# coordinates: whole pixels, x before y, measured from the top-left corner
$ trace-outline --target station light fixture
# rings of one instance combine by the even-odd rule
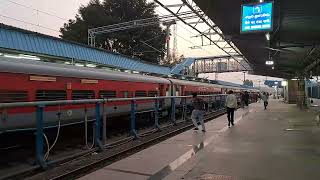
[[[297,78],[292,78],[291,80],[295,81],[299,80]]]
[[[84,67],[84,64],[79,63],[75,63],[75,66]]]
[[[18,59],[20,59],[20,57],[16,55],[10,54],[4,54],[4,57]]]
[[[266,33],[265,36],[268,42],[269,40],[270,42],[270,34],[268,33]]]
[[[274,65],[274,61],[266,61],[265,64],[268,65]]]
[[[87,67],[94,68],[98,66],[94,64],[86,64]]]
[[[36,56],[21,54],[15,55],[17,54],[4,54],[4,57],[12,58],[17,59],[23,59],[36,60],[40,60],[40,58]]]
[[[263,3],[265,1],[263,0],[259,0],[260,3]]]
[[[282,81],[281,84],[281,86],[285,87],[286,85],[287,87],[288,83],[287,81]]]
[[[35,60],[39,61],[41,59],[39,57],[30,55],[19,54],[19,57],[22,59],[26,59]]]

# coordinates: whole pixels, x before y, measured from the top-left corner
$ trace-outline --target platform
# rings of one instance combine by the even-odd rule
[[[286,180],[300,180],[305,179],[312,180],[316,180],[320,179],[320,130],[315,120],[315,114],[310,111],[300,111],[296,105],[289,105],[277,100],[271,100],[268,110],[263,110],[262,103],[251,104],[249,108],[236,111],[236,126],[231,128],[227,128],[227,121],[225,115],[206,123],[207,132],[203,133],[199,131],[190,130],[169,139],[133,155],[85,176],[79,179],[85,180],[94,179],[142,179],[197,179],[260,180]]]

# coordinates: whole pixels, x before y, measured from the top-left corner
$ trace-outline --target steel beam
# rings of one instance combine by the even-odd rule
[[[196,60],[209,59],[216,59],[227,58],[231,58],[231,56],[227,55],[223,55],[225,56],[215,56],[201,57],[196,58]],[[235,55],[237,56],[233,56],[236,57],[244,57],[241,55]]]
[[[194,37],[200,37],[204,35],[217,35],[217,33],[215,32],[210,32],[206,33],[203,33],[198,35],[192,36],[191,35],[192,39]],[[224,40],[223,42],[225,42]],[[189,22],[189,24],[190,24],[190,23]]]
[[[203,16],[202,16],[197,12],[194,13],[197,14],[202,21],[203,21],[211,28],[222,37],[223,37],[223,34],[218,32],[215,28],[214,26],[213,26],[204,19]],[[186,3],[186,7],[187,5],[191,11],[195,11],[195,9],[185,0],[181,0],[185,5]],[[232,44],[226,41],[229,45],[235,49],[235,51],[239,53],[240,54],[241,54],[238,50],[233,47]],[[247,68],[245,67],[241,64],[246,70]],[[249,64],[247,60],[245,60],[248,64]],[[216,45],[219,47],[221,46]],[[226,52],[225,52],[225,53],[229,54]],[[159,0],[154,0],[157,1]],[[235,58],[234,59],[237,61]],[[216,44],[215,42],[214,44]],[[240,65],[240,62],[239,63]]]
[[[167,5],[165,6],[169,8],[174,7],[178,7],[185,6],[185,4],[174,4],[170,5]]]
[[[312,62],[312,63],[305,67],[304,72],[305,73],[307,73],[313,69],[319,64],[320,64],[320,56],[318,56],[314,58],[311,58],[315,60]],[[309,57],[314,53],[314,49],[313,52],[313,53],[309,54]],[[318,50],[319,51],[320,53],[320,50]]]
[[[104,26],[88,29],[88,45],[94,46],[95,48],[95,36],[98,34],[103,34],[121,31],[136,28],[140,28],[150,26],[157,25],[161,23],[166,23],[174,21],[176,21],[177,18],[173,15],[164,15],[164,16],[148,18],[135,20],[121,23]],[[177,13],[178,15],[183,17],[183,19],[192,19],[197,18],[193,11],[190,11],[180,12],[180,8]]]

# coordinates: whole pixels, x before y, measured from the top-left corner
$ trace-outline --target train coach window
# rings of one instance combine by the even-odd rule
[[[18,91],[4,90],[0,90],[0,103],[4,103],[17,102],[23,102],[28,101],[28,95],[27,91]]]
[[[158,92],[156,91],[149,91],[148,94],[149,97],[153,97],[158,96]]]
[[[67,95],[66,91],[62,90],[37,90],[36,93],[36,100],[39,101],[48,101],[61,100],[65,100],[67,99]]]
[[[136,91],[135,93],[135,97],[146,97],[147,95],[146,91]]]
[[[126,91],[122,91],[121,94],[121,96],[119,97],[124,98],[130,98],[132,96],[132,92]]]
[[[175,96],[180,96],[180,92],[178,91],[177,90]]]
[[[76,100],[77,99],[93,99],[95,98],[95,94],[94,91],[88,90],[76,90],[72,91],[72,99]]]
[[[116,91],[112,91],[109,90],[105,91],[100,91],[99,93],[99,97],[102,98],[116,98],[117,96],[116,95]]]

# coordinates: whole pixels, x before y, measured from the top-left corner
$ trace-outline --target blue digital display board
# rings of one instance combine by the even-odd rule
[[[273,25],[273,2],[266,2],[268,3],[250,4],[246,4],[242,5],[241,27],[241,33],[257,32],[262,31],[272,31]]]

